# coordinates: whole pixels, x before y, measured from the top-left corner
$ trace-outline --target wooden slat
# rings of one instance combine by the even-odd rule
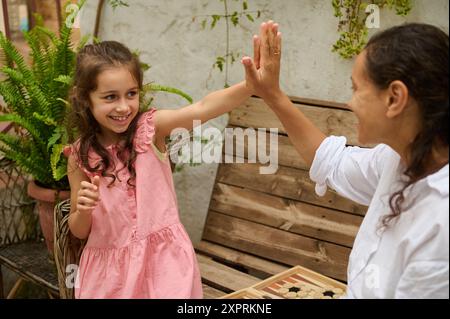
[[[309,170],[309,166],[305,162],[292,144],[287,136],[279,135],[280,134],[265,133],[266,149],[266,154],[270,154],[270,146],[271,136],[272,138],[276,137],[278,141],[278,164],[284,166],[296,168],[305,170]],[[243,150],[244,158],[248,160],[248,150],[249,144],[247,138],[242,139],[240,138],[235,138],[233,145],[233,149],[224,147],[224,154],[231,156],[237,156],[237,150]],[[231,138],[231,132],[225,129],[225,138]],[[256,144],[257,146],[259,142],[259,135],[257,135]],[[228,126],[231,128],[235,129],[238,127],[234,127]],[[255,150],[255,154],[257,154],[257,150]]]
[[[203,282],[212,287],[226,292],[230,292],[242,289],[253,285],[260,281],[258,278],[249,275],[219,263],[206,256],[197,253],[197,258]]]
[[[265,258],[289,265],[300,265],[327,276],[341,280],[346,281],[346,274],[348,259],[350,252],[349,248],[329,243],[316,240],[306,237],[230,216],[210,211],[208,215],[204,230],[203,239],[213,242],[218,243],[231,248],[238,249]]]
[[[362,217],[330,209],[320,207],[259,192],[218,183],[214,189],[210,209],[225,214],[287,231],[346,246],[352,247],[357,232],[362,221]]]
[[[214,243],[202,240],[195,245],[196,250],[217,260],[223,261],[238,266],[242,267],[253,272],[257,272],[260,274],[264,274],[264,277],[268,277],[287,270],[289,267],[276,263],[233,249],[228,248]]]
[[[204,284],[202,284],[203,290],[203,298],[206,299],[217,299],[226,295],[226,293]]]
[[[299,97],[289,96],[289,99],[294,103],[302,104],[307,105],[324,107],[331,108],[335,108],[340,109],[349,110],[347,104],[338,102],[321,100],[306,98]]]
[[[344,211],[363,216],[368,208],[353,202],[340,196],[335,192],[329,189],[326,194],[322,197],[317,196],[314,189],[315,185],[309,178],[309,173],[305,171],[286,167],[280,166],[276,174],[269,174],[265,175],[259,173],[260,163],[253,164],[245,163],[241,164],[235,163],[224,165],[220,165],[217,175],[216,182],[242,187],[257,191],[262,192],[316,205]]]
[[[356,117],[352,112],[344,110],[299,104],[295,104],[326,136],[333,135],[346,136],[348,145],[361,145],[358,141],[357,130],[356,130],[358,121]],[[259,128],[278,128],[279,132],[286,133],[286,131],[281,123],[271,109],[266,105],[264,101],[258,98],[250,98],[241,106],[233,110],[230,115],[229,124],[237,126]]]

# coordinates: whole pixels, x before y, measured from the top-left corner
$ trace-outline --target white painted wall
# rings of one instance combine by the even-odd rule
[[[224,75],[216,71],[210,72],[216,56],[223,55],[225,44],[225,31],[224,24],[221,20],[214,30],[202,30],[199,21],[192,22],[192,17],[223,12],[223,4],[218,0],[129,0],[130,7],[113,10],[108,6],[104,11],[100,32],[101,39],[121,41],[131,48],[141,50],[141,60],[153,66],[147,73],[145,80],[176,87],[187,92],[197,101],[211,91],[222,88],[224,83]],[[283,60],[281,81],[282,87],[289,95],[344,102],[348,100],[351,94],[349,77],[351,73],[352,61],[344,61],[335,53],[331,52],[332,44],[338,39],[337,26],[338,19],[333,16],[332,0],[248,0],[249,7],[255,9],[267,8],[268,12],[263,19],[272,19],[280,23],[280,29],[283,34]],[[205,164],[199,167],[187,168],[174,176],[179,203],[181,219],[194,242],[200,239],[216,172],[217,165]],[[449,0],[416,0],[412,11],[407,18],[402,18],[387,10],[381,10],[381,30],[405,22],[422,22],[434,24],[441,27],[448,33],[449,17]],[[243,28],[233,28],[231,36],[231,48],[235,51],[251,55],[251,36],[258,31],[260,20],[255,23],[243,22]],[[89,0],[81,15],[81,28],[83,33],[93,33],[97,0]],[[155,103],[160,108],[177,108],[187,104],[181,98],[163,95],[157,95]],[[243,79],[243,69],[237,62],[231,69],[230,82],[235,83]],[[241,9],[236,7],[241,2],[229,1],[232,11]],[[214,122],[222,128],[226,122],[225,116]]]

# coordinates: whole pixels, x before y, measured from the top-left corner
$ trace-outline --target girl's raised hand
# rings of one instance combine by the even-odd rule
[[[246,85],[253,91],[255,95],[259,96],[265,100],[269,100],[280,92],[279,79],[281,56],[281,34],[278,30],[278,25],[272,21],[269,21],[261,24],[259,37],[255,35],[253,39],[254,55],[254,61],[249,57],[245,57],[241,60],[245,67],[246,75]]]
[[[77,197],[77,209],[80,214],[90,214],[93,210],[97,204],[99,200],[99,187],[100,177],[95,175],[91,183],[84,181],[81,182],[81,186],[78,192]]]

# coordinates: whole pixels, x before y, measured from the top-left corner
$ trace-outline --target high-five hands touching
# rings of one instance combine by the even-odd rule
[[[253,38],[254,52],[254,61],[249,57],[245,57],[241,60],[245,67],[246,77],[246,84],[253,94],[262,98],[280,120],[287,132],[293,144],[298,152],[309,165],[311,165],[318,147],[325,138],[325,135],[296,107],[292,103],[289,98],[280,88],[279,82],[280,74],[281,48],[281,34],[278,30],[278,24],[271,21],[261,24],[260,31],[260,35]]]
[[[281,34],[278,30],[278,25],[272,21],[268,21],[260,25],[260,35],[253,38],[254,54],[254,61],[249,57],[243,57],[242,62],[245,67],[246,75],[246,85],[253,91],[255,95],[259,96],[265,100],[270,100],[280,93],[279,81],[281,54]]]

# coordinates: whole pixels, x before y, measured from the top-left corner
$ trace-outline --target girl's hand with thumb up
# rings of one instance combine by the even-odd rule
[[[97,204],[99,200],[99,190],[100,176],[93,176],[92,183],[85,181],[81,181],[81,186],[78,192],[77,197],[77,209],[79,213],[84,215],[87,214],[91,214],[93,210]]]

